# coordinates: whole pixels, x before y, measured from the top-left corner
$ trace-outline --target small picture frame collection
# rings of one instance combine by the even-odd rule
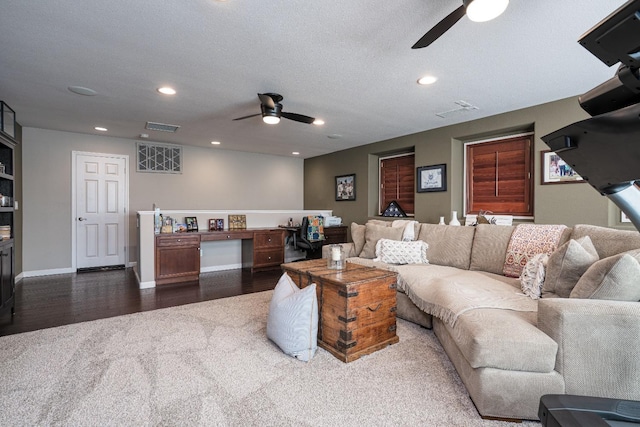
[[[418,167],[416,179],[418,193],[429,192],[442,192],[447,190],[446,169],[446,164],[439,164],[435,165]]]
[[[348,174],[348,175],[335,176],[335,191],[336,201],[356,201],[356,189],[355,174]]]
[[[209,219],[209,231],[223,231],[224,229],[224,219]]]

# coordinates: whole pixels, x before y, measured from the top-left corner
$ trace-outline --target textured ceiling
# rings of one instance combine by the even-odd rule
[[[506,12],[494,21],[475,24],[465,17],[430,47],[414,50],[409,48],[432,26],[460,5],[460,0],[328,0],[313,2],[274,0],[183,1],[175,0],[3,0],[0,9],[0,97],[16,111],[18,121],[24,126],[94,134],[93,126],[107,126],[109,136],[136,139],[142,133],[150,133],[149,140],[287,156],[297,150],[305,158],[581,94],[613,76],[615,69],[606,67],[576,42],[581,35],[625,2],[609,0],[512,0]],[[276,126],[264,125],[259,117],[232,122],[233,118],[260,112],[257,93],[274,92],[284,95],[283,110],[325,119],[324,127],[285,120]],[[181,125],[175,135],[143,129],[147,121]],[[461,99],[480,108],[442,118],[435,114],[452,110]],[[67,88],[74,85],[92,88],[98,95],[90,97],[73,94]],[[415,81],[427,72],[440,78],[433,86],[418,86]],[[179,93],[172,97],[161,96],[154,90],[161,85],[172,85]],[[219,148],[211,147],[211,140],[221,140]]]

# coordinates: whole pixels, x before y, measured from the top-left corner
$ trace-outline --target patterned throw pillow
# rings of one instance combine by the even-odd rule
[[[308,218],[307,239],[313,241],[324,240],[324,236],[323,217],[319,216],[310,215]]]
[[[534,299],[539,299],[541,295],[541,291],[544,284],[546,269],[549,258],[548,254],[543,253],[535,255],[529,260],[523,269],[521,276],[520,275],[521,288],[524,294]]]
[[[549,254],[555,251],[564,231],[567,227],[563,225],[548,225],[526,224],[518,224],[512,234],[507,248],[506,257],[503,269],[503,274],[508,277],[519,278],[523,268],[532,256],[541,253],[545,253]]]
[[[376,257],[375,261],[380,261],[389,264],[428,264],[426,253],[429,245],[423,241],[401,241],[386,239],[380,239],[376,245]]]

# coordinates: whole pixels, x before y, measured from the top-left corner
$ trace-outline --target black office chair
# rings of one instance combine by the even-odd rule
[[[309,222],[307,216],[304,216],[302,220],[301,226],[299,231],[297,235],[294,240],[294,248],[297,250],[302,250],[306,251],[306,259],[317,259],[322,258],[322,240],[315,240],[311,241],[307,239],[307,235]]]

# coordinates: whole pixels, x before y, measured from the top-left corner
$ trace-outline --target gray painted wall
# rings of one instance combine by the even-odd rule
[[[183,174],[136,173],[135,140],[63,132],[24,127],[23,131],[22,154],[23,179],[21,207],[23,223],[23,261],[22,272],[71,268],[72,262],[71,228],[72,224],[72,191],[71,173],[72,151],[78,151],[128,155],[130,168],[129,185],[129,261],[136,260],[136,212],[140,210],[152,210],[153,204],[165,210],[206,210],[231,209],[302,210],[303,192],[303,159],[238,152],[216,148],[183,147]]]
[[[414,148],[416,167],[447,163],[447,192],[415,193],[415,218],[422,222],[437,223],[441,215],[450,220],[451,210],[457,210],[462,217],[464,192],[464,142],[470,142],[522,131],[533,130],[535,134],[534,214],[536,223],[558,223],[570,226],[580,223],[633,229],[631,225],[620,224],[618,208],[586,184],[540,185],[540,152],[550,148],[539,138],[569,124],[589,117],[579,106],[576,98],[570,98],[507,113],[392,139],[305,160],[305,170],[304,205],[306,209],[329,208],[347,224],[353,221],[360,223],[377,214],[378,190],[378,155]],[[334,176],[356,172],[356,201],[336,201],[334,194]]]

